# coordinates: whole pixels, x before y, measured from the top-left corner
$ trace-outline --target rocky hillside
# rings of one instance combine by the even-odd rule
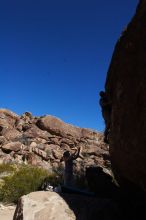
[[[112,166],[117,177],[121,185],[127,185],[127,183],[135,185],[146,191],[146,120],[146,0],[140,0],[135,15],[118,41],[116,45],[107,77],[105,89],[109,99],[112,104],[111,124],[110,131],[110,150]]]
[[[57,118],[49,115],[38,117],[34,117],[31,113],[27,112],[20,116],[8,110],[4,109],[0,109],[0,163],[20,163],[31,164],[37,166],[43,167],[49,170],[56,169],[64,165],[60,163],[60,159],[64,151],[67,150],[74,152],[76,148],[81,147],[81,155],[77,160],[75,166],[76,171],[84,171],[84,168],[88,166],[96,165],[107,168],[110,166],[109,155],[107,147],[103,142],[103,138],[102,134],[89,129],[75,127],[69,124],[64,123],[64,122]]]

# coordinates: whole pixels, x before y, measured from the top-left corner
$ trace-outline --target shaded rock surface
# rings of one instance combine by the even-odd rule
[[[51,219],[58,220],[88,220],[92,219],[93,220],[102,218],[104,220],[109,219],[107,220],[112,220],[114,216],[118,218],[119,217],[117,211],[118,208],[116,204],[108,199],[102,199],[92,198],[85,196],[74,195],[66,194],[59,194],[52,192],[34,192],[22,197],[21,198],[17,206],[15,212],[13,220],[53,220]]]
[[[45,192],[41,191],[39,192],[34,192],[20,198],[15,211],[14,215],[13,220],[53,220],[51,219],[58,220],[95,220],[100,219],[104,220],[108,220],[139,219],[143,219],[142,216],[145,216],[145,210],[141,202],[134,200],[134,196],[131,198],[112,198],[114,199],[108,198],[99,198],[73,194],[63,193],[58,194],[54,192]]]
[[[0,134],[0,163],[21,163],[30,164],[48,169],[50,171],[58,169],[62,170],[64,165],[60,163],[60,159],[64,151],[68,150],[73,153],[77,147],[81,146],[81,156],[75,161],[74,168],[77,173],[84,172],[86,167],[91,166],[100,166],[105,168],[110,169],[110,162],[109,158],[108,147],[103,141],[103,136],[102,134],[90,129],[81,128],[70,125],[65,123],[59,119],[55,117],[48,115],[39,117],[35,117],[29,112],[25,112],[23,115],[19,116],[12,112],[8,110],[4,109],[0,109],[0,127],[1,125]],[[105,155],[107,156],[105,160]]]
[[[111,125],[110,130],[110,153],[112,166],[120,185],[127,186],[129,185],[129,190],[132,184],[146,191],[146,120],[146,51],[146,0],[141,0],[137,8],[135,15],[118,41],[116,46],[114,52],[108,73],[105,88],[109,99],[112,103]]]
[[[114,182],[112,177],[110,173],[109,173],[107,169],[105,171],[103,168],[99,167],[89,167],[87,168],[86,169],[86,177],[88,184],[90,190],[95,193],[96,196],[100,198],[113,198],[119,195],[120,191],[120,189],[118,185]]]

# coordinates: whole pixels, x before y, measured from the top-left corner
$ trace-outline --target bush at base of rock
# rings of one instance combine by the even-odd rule
[[[54,183],[54,179],[56,178],[55,174],[49,174],[48,171],[41,168],[34,167],[30,166],[20,166],[15,172],[10,175],[3,177],[4,183],[1,187],[0,192],[0,200],[4,202],[12,203],[16,203],[21,196],[24,195],[25,195],[31,192],[37,191],[40,187],[45,178],[47,178],[50,183],[50,184]],[[8,166],[7,164],[7,168],[8,170]]]

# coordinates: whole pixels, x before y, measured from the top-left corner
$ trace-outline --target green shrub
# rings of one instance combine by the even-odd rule
[[[48,180],[51,184],[55,179],[55,174],[53,177],[53,174],[49,175],[48,171],[41,168],[34,167],[30,166],[22,166],[11,175],[4,177],[5,184],[2,186],[0,194],[0,199],[4,202],[12,202],[16,203],[21,196],[37,190],[38,190],[42,183],[45,178],[48,178]]]
[[[5,172],[12,172],[16,170],[17,168],[17,166],[13,164],[0,164],[0,174],[4,173]]]

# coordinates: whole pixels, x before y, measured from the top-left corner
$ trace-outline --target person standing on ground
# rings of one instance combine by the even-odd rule
[[[64,186],[70,187],[73,186],[74,179],[73,172],[73,161],[77,159],[79,157],[80,151],[80,147],[76,149],[75,153],[71,154],[69,151],[65,151],[60,161],[60,162],[64,161],[65,165],[64,176]]]

